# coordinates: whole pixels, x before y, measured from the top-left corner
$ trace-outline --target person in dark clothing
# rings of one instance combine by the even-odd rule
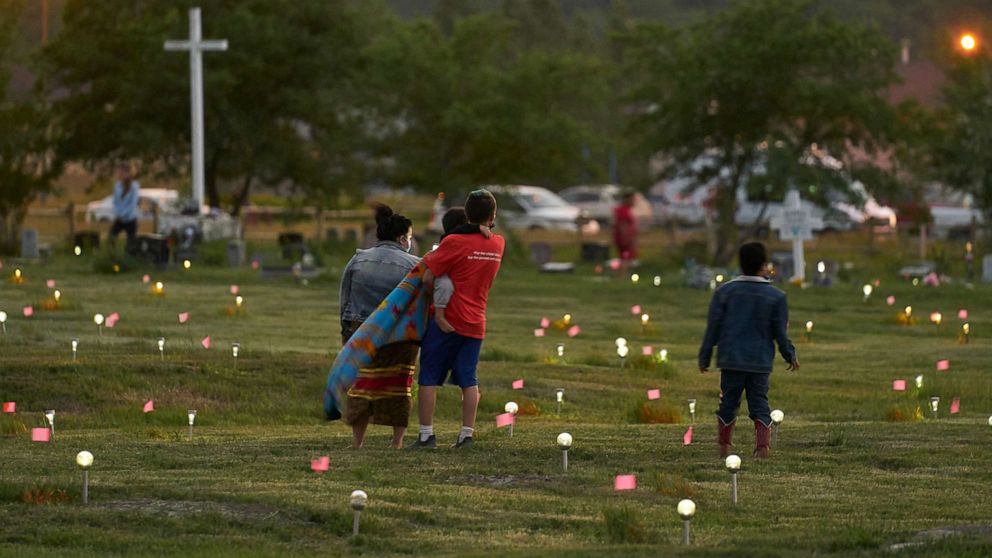
[[[753,455],[759,458],[769,457],[770,448],[771,422],[768,400],[769,380],[773,365],[776,342],[780,353],[787,363],[789,372],[798,370],[800,366],[794,346],[787,334],[788,318],[788,307],[785,293],[772,285],[762,274],[769,264],[764,244],[753,242],[741,246],[738,253],[742,274],[719,288],[714,294],[709,308],[707,326],[698,355],[698,363],[701,374],[708,371],[714,346],[718,347],[717,367],[721,369],[721,398],[718,412],[718,441],[721,457],[726,457],[732,448],[732,435],[742,395],[746,392],[749,414],[755,425],[756,445]]]

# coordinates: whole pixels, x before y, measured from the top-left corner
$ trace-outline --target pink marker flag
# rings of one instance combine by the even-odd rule
[[[963,320],[967,320],[969,315],[968,311],[965,309],[960,309],[958,313],[958,315],[959,319]]]
[[[146,284],[150,283],[151,279],[150,275],[146,274],[142,277],[142,281],[145,285]]]
[[[2,411],[4,413],[16,413],[16,402],[3,402]]]
[[[113,328],[116,324],[119,321],[120,317],[119,313],[115,312],[106,317],[105,321],[107,328]]]
[[[153,400],[149,400],[144,404],[143,408],[143,412],[145,413],[149,413],[154,411],[154,404]]]
[[[32,428],[32,442],[49,442],[51,437],[51,431],[47,428]]]
[[[33,316],[34,310],[33,311],[33,306],[27,306],[22,309],[24,317],[29,317]]]
[[[594,269],[594,273],[599,274],[601,274],[603,270],[603,269],[602,265],[597,264]]]
[[[513,413],[504,413],[496,416],[496,424],[497,428],[500,428],[512,425],[515,423],[515,417]]]
[[[237,285],[233,285],[233,283],[230,287],[230,294],[233,295],[237,295],[239,292],[239,286]]]
[[[574,325],[568,329],[567,334],[569,337],[573,337],[573,338],[580,334],[581,330],[579,326],[578,325]]]
[[[645,356],[651,356],[653,353],[653,348],[650,346],[646,346],[642,347],[642,355]]]
[[[693,427],[694,426],[689,426],[686,432],[683,437],[683,444],[685,445],[689,445],[692,443]]]
[[[937,361],[936,365],[936,369],[939,371],[948,371],[950,367],[950,365],[949,360],[945,359]]]
[[[960,409],[960,399],[959,397],[955,397],[952,401],[950,409],[950,414],[955,414],[959,413]]]
[[[550,326],[550,322],[549,318],[545,317],[541,317],[540,324],[541,328],[545,329],[549,327]]]
[[[314,472],[321,473],[327,472],[329,468],[329,456],[322,456],[317,459],[311,461],[311,468]]]
[[[906,391],[906,380],[894,380],[892,387],[893,391]]]
[[[545,329],[541,328],[536,328],[533,333],[535,337],[544,337],[545,335]]]
[[[260,265],[259,261],[257,260],[252,260],[251,265],[252,269],[255,270],[259,269]]]
[[[633,305],[630,310],[632,315],[640,315],[642,310],[640,305]]]
[[[201,340],[201,345],[202,345],[204,349],[209,349],[211,344],[211,336],[207,335],[209,336],[207,336]]]
[[[615,271],[620,269],[621,265],[621,264],[620,260],[616,259],[608,261],[608,264],[610,268],[610,269]]]
[[[647,391],[647,396],[649,400],[655,400],[660,399],[661,396],[660,389],[651,389]]]
[[[617,475],[614,480],[614,491],[631,490],[636,489],[636,475]]]
[[[183,312],[178,314],[178,319],[180,324],[186,323],[189,319],[189,313],[187,312]]]
[[[47,288],[52,289],[56,288],[56,281],[53,279],[47,279],[46,284]]]
[[[519,379],[512,382],[512,389],[516,390],[523,389],[524,387],[524,381],[523,379]]]
[[[887,305],[891,306],[895,304],[896,300],[895,296],[889,295],[886,299],[886,301]]]

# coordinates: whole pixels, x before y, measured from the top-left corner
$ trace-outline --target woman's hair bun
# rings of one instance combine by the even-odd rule
[[[377,223],[383,223],[389,220],[393,215],[393,210],[389,206],[380,203],[374,206],[375,215],[375,219]]]

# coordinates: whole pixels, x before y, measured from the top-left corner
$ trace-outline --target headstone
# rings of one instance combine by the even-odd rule
[[[282,250],[283,259],[288,260],[299,260],[306,251],[304,240],[304,236],[298,232],[286,232],[278,234],[278,243]]]
[[[803,241],[813,239],[812,231],[823,227],[822,219],[812,216],[809,210],[802,207],[801,201],[798,191],[791,190],[786,194],[783,211],[771,220],[771,228],[778,229],[781,240],[791,240],[793,247],[793,260],[795,268],[791,279],[801,281],[805,280],[805,259]]]
[[[127,246],[127,253],[134,258],[148,262],[160,267],[165,267],[169,262],[169,255],[170,251],[167,238],[162,235],[137,235]]]
[[[795,272],[794,253],[787,251],[773,251],[770,258],[776,270],[774,278],[777,281],[786,281],[790,278],[796,276]]]
[[[536,265],[541,266],[551,261],[552,257],[552,249],[549,244],[541,242],[535,242],[530,245],[531,257],[532,260]]]
[[[235,239],[228,242],[226,250],[227,263],[229,267],[240,267],[246,264],[246,249],[245,244],[243,241]]]
[[[583,262],[593,262],[597,263],[605,261],[609,258],[609,245],[603,243],[593,242],[586,242],[582,244],[581,251],[581,257]]]
[[[992,282],[992,254],[984,255],[982,262],[982,281],[987,283]]]
[[[75,234],[73,240],[73,245],[74,247],[78,246],[85,251],[91,253],[100,248],[100,233],[96,231],[82,231]]]
[[[21,257],[24,258],[36,259],[40,257],[38,231],[34,229],[23,229],[21,233]]]

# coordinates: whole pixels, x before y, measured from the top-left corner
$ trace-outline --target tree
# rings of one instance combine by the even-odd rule
[[[383,135],[379,152],[389,160],[388,180],[397,185],[410,184],[427,191],[456,191],[490,183],[526,183],[559,187],[595,170],[583,157],[583,149],[600,141],[584,114],[590,106],[600,106],[608,92],[602,79],[602,60],[592,55],[528,45],[518,21],[497,13],[489,13],[456,20],[450,37],[445,36],[433,21],[417,20],[377,39],[371,48],[368,93],[374,96],[382,121],[392,123]]]
[[[715,260],[727,263],[737,246],[738,231],[734,222],[739,188],[763,199],[781,196],[788,187],[802,187],[805,197],[822,200],[828,190],[842,189],[861,169],[875,167],[872,155],[887,144],[892,112],[883,94],[895,78],[895,46],[875,28],[843,21],[817,6],[813,0],[757,0],[734,3],[729,9],[683,29],[673,30],[658,24],[640,24],[626,40],[627,75],[636,81],[629,96],[630,130],[644,148],[654,150],[666,163],[666,173],[693,177],[698,184],[715,182],[719,232]],[[853,145],[869,155],[858,159],[850,154]],[[845,163],[842,169],[835,168],[827,154]]]
[[[37,195],[48,190],[58,168],[50,162],[48,129],[43,108],[35,99],[13,100],[9,97],[8,87],[12,69],[12,63],[20,58],[14,47],[16,33],[25,4],[24,0],[0,0],[0,253],[15,253],[20,228],[29,205]]]
[[[952,61],[947,73],[948,80],[943,90],[944,105],[937,113],[939,128],[934,140],[932,166],[935,178],[973,196],[976,205],[982,209],[987,223],[992,221],[992,53],[986,44],[976,52],[969,54],[958,53]]]
[[[361,56],[363,45],[377,34],[384,16],[378,2],[321,1],[218,0],[203,6],[204,37],[229,39],[228,52],[205,55],[205,180],[209,205],[219,207],[223,192],[231,196],[233,213],[244,203],[253,184],[281,185],[300,188],[320,199],[334,201],[336,193],[359,184],[359,149],[365,130],[361,94],[353,89],[364,61]],[[189,135],[188,58],[163,49],[163,40],[183,38],[187,32],[187,3],[168,0],[69,0],[64,11],[64,29],[43,53],[45,91],[53,97],[60,139],[57,151],[59,160],[76,160],[99,169],[119,159],[140,159],[149,168],[170,176],[188,173]]]

